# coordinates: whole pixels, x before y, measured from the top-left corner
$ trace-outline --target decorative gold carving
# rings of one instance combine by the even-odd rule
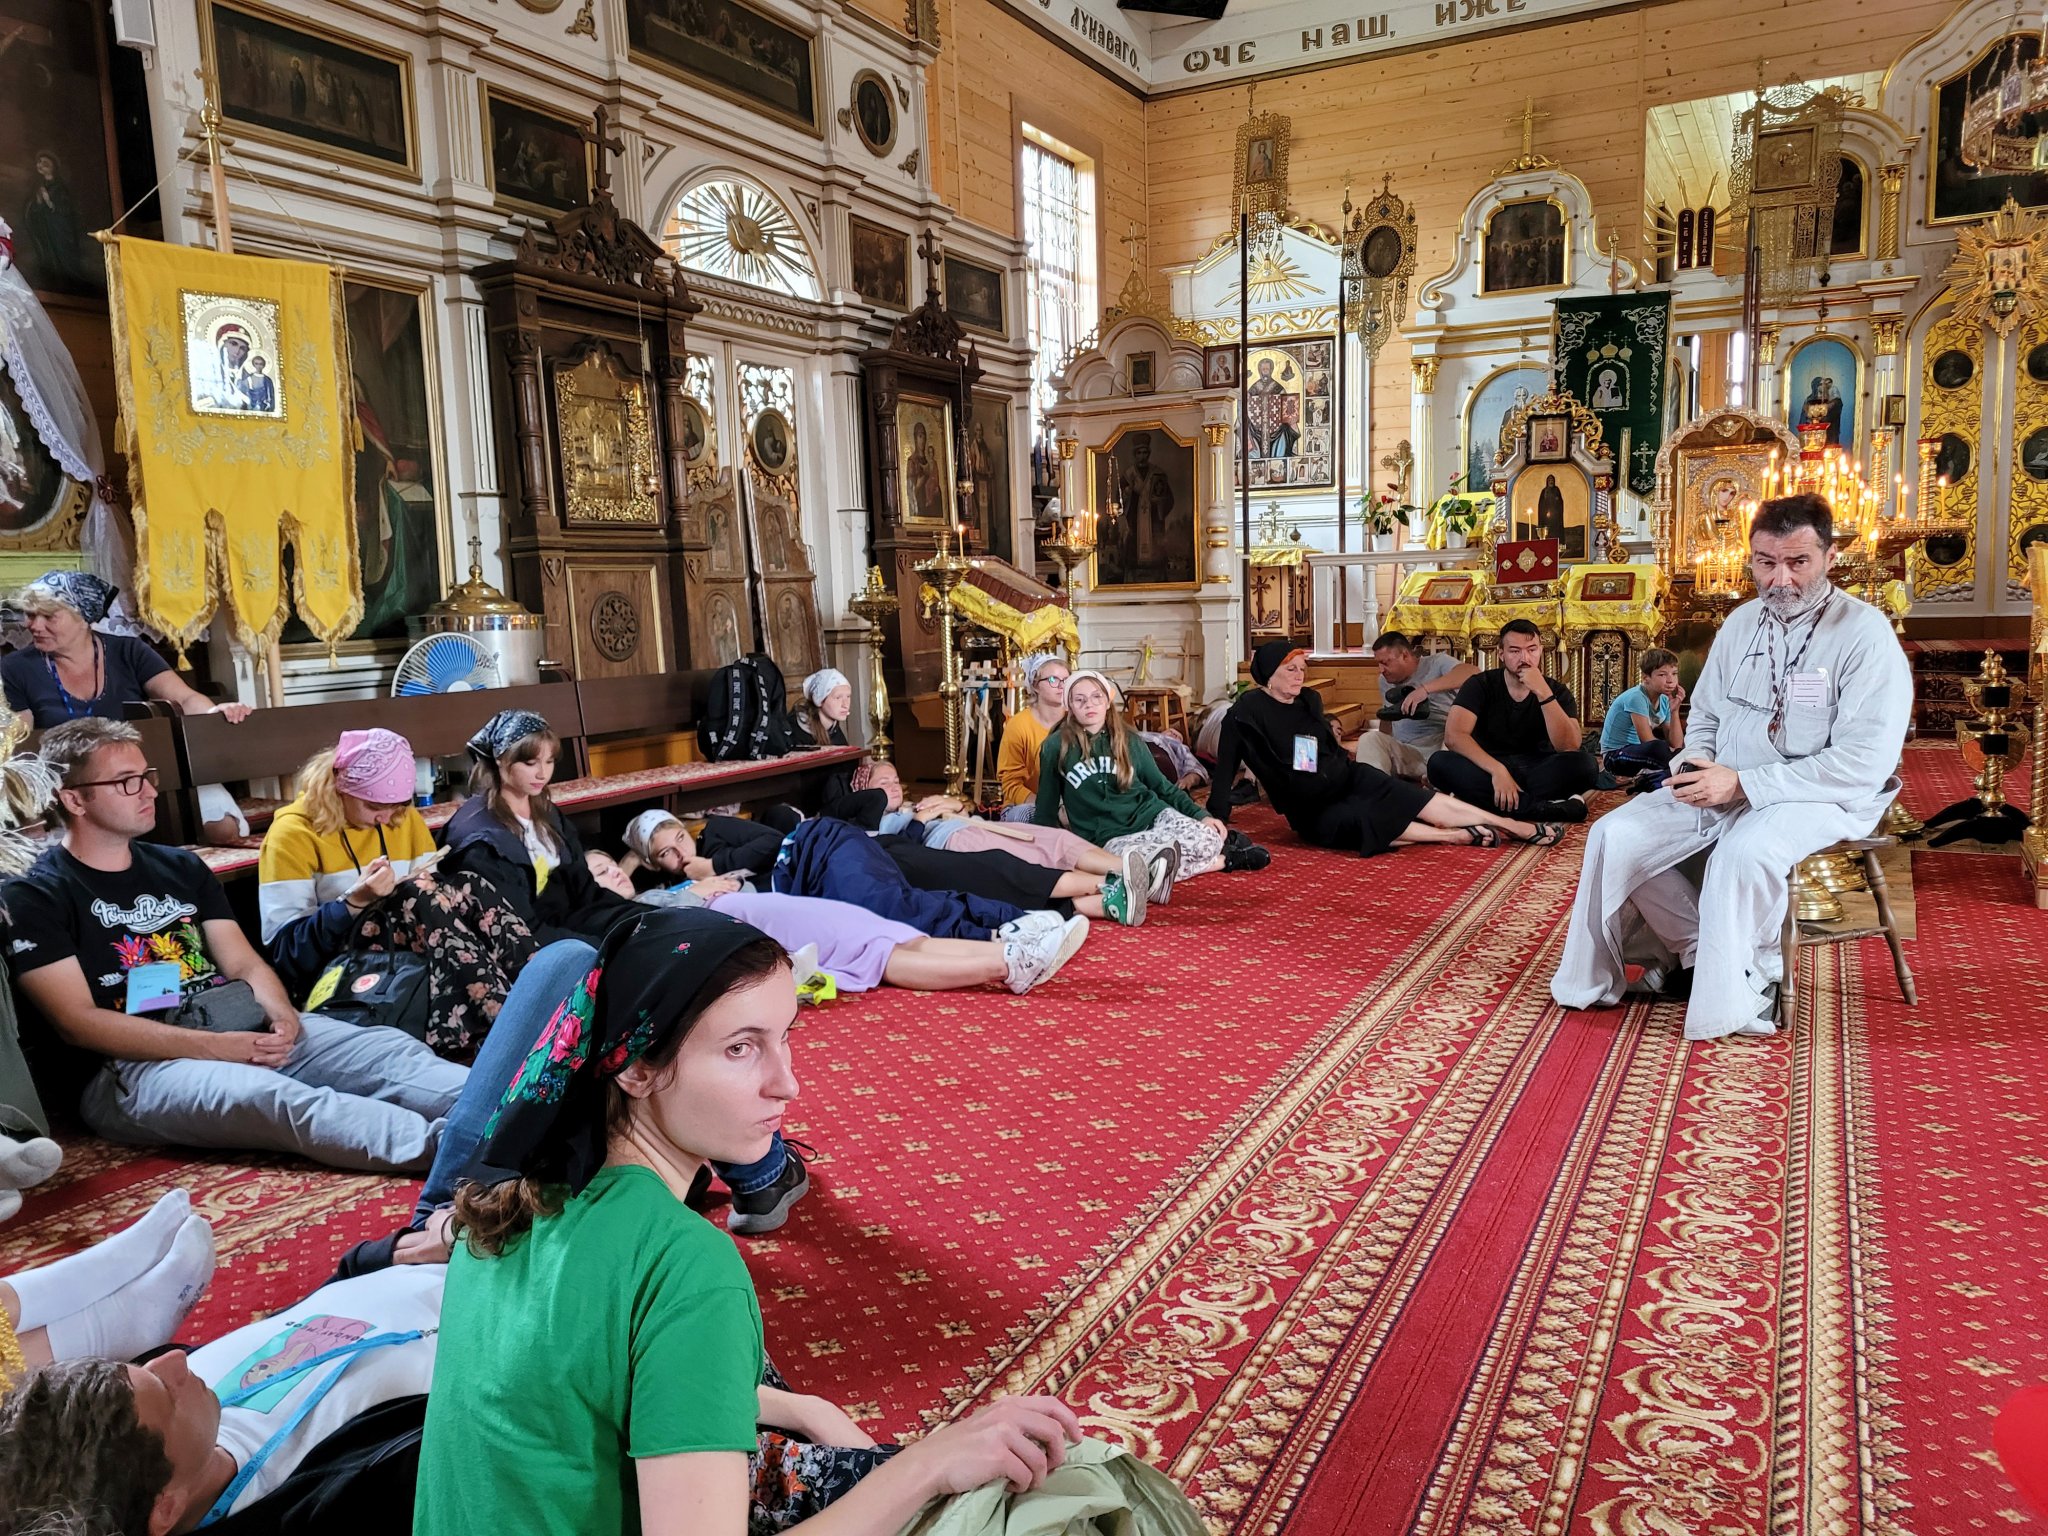
[[[1255,218],[1264,213],[1285,221],[1288,215],[1288,189],[1291,119],[1276,113],[1254,113],[1249,110],[1256,86],[1248,96],[1248,117],[1237,128],[1231,207],[1233,216],[1241,212]]]
[[[1251,315],[1250,336],[1251,341],[1287,339],[1291,337],[1331,333],[1337,324],[1337,306],[1333,304],[1285,311],[1270,311]],[[1175,334],[1205,346],[1224,345],[1239,339],[1239,323],[1235,317],[1219,317],[1192,323],[1174,319]]]
[[[1433,355],[1412,357],[1411,367],[1415,392],[1426,395],[1434,393],[1441,359]]]
[[[1876,259],[1882,261],[1896,260],[1900,255],[1901,212],[1903,193],[1909,167],[1906,162],[1886,163],[1880,167],[1881,194]]]
[[[1070,461],[1075,458],[1078,450],[1078,443],[1072,436],[1064,435],[1058,441],[1059,457],[1064,461]]]
[[[1970,462],[1967,471],[1951,483],[1945,493],[1946,512],[1963,520],[1965,551],[1960,559],[1945,567],[1930,560],[1927,543],[1915,544],[1906,557],[1916,602],[1946,591],[1967,595],[1974,588],[1977,559],[1976,536],[1982,415],[1983,327],[1951,311],[1927,331],[1922,346],[1920,433],[1923,438],[1959,437],[1969,446]],[[1971,359],[1970,381],[1964,387],[1948,389],[1937,386],[1933,377],[1935,360],[1957,350]],[[1924,505],[1918,510],[1923,519],[1943,512],[1942,505]]]
[[[2024,362],[2036,349],[2048,345],[2048,317],[2037,317],[2020,331],[2016,352],[2022,364],[2015,370],[2016,390],[2013,414],[2010,507],[2006,528],[2007,580],[2016,593],[2028,580],[2028,550],[2041,541],[2043,527],[2048,525],[2048,478],[2036,478],[2030,466],[2029,439],[2048,425],[2048,381],[2037,379]],[[2038,445],[2031,463],[2039,464]]]
[[[1757,360],[1760,365],[1769,366],[1775,364],[1781,332],[1781,325],[1774,323],[1766,323],[1758,327],[1756,342]]]
[[[1732,155],[1730,217],[1738,227],[1748,219],[1760,286],[1767,302],[1788,302],[1804,294],[1812,284],[1815,266],[1827,260],[1826,246],[1839,186],[1841,132],[1846,109],[1861,98],[1837,85],[1818,90],[1796,84],[1758,91],[1757,102],[1737,119]]]
[[[571,523],[625,523],[658,526],[661,520],[651,431],[642,381],[628,376],[610,350],[598,344],[574,367],[557,367],[554,377],[561,472],[565,489],[564,521]]]
[[[1203,427],[1204,437],[1211,447],[1220,446],[1228,439],[1231,429],[1228,423],[1220,422],[1204,422]]]
[[[1898,355],[1903,327],[1903,318],[1879,316],[1872,319],[1873,342],[1875,354],[1879,356]]]
[[[1947,286],[1944,296],[1953,304],[1953,317],[1970,326],[1987,326],[2003,339],[2018,325],[2028,322],[2048,307],[2048,218],[2021,210],[2009,194],[2002,208],[1990,220],[1963,228],[1958,232],[1956,253],[1943,276]]]
[[[1350,284],[1358,284],[1357,310],[1346,312],[1345,323],[1360,336],[1369,360],[1376,360],[1382,347],[1406,316],[1410,283],[1417,261],[1418,226],[1414,208],[1390,192],[1391,174],[1384,175],[1382,191],[1354,213],[1346,230],[1341,270],[1347,291],[1340,295],[1340,302],[1351,304]],[[1348,188],[1344,208],[1350,209]]]
[[[921,162],[921,147],[912,149],[899,165],[899,169],[906,175],[915,177],[918,173]]]
[[[597,34],[594,16],[594,0],[584,0],[575,18],[565,30],[565,35],[574,36],[583,36],[595,39]]]

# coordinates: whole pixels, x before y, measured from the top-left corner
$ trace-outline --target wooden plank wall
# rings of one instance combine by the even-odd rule
[[[1418,280],[1446,266],[1454,229],[1468,199],[1520,149],[1512,124],[1526,94],[1550,117],[1538,125],[1537,147],[1584,180],[1596,203],[1602,244],[1611,231],[1626,256],[1644,248],[1640,200],[1646,170],[1645,113],[1653,106],[1754,88],[1760,59],[1772,80],[1823,78],[1882,68],[1952,14],[1954,0],[1667,0],[1637,10],[1550,23],[1460,43],[1388,55],[1259,82],[1257,104],[1292,118],[1291,192],[1295,211],[1336,224],[1347,173],[1358,197],[1376,190],[1383,170],[1417,208],[1421,229]],[[1190,260],[1204,252],[1228,221],[1235,128],[1246,112],[1246,89],[1240,85],[1154,100],[1145,115],[1149,144],[1145,193],[1152,217],[1151,259],[1161,264]],[[1373,377],[1374,462],[1409,432],[1408,350],[1397,339],[1383,351]]]

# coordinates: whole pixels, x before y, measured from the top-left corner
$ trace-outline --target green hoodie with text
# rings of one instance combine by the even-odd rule
[[[1205,812],[1183,791],[1163,776],[1142,739],[1133,738],[1132,780],[1128,789],[1119,785],[1107,731],[1096,733],[1085,756],[1062,759],[1062,733],[1056,729],[1041,747],[1039,785],[1034,821],[1039,825],[1058,826],[1060,808],[1064,803],[1069,830],[1100,847],[1111,839],[1149,830],[1162,811],[1171,808],[1199,822],[1204,819]]]

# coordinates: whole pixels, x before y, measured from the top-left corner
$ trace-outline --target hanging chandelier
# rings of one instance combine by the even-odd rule
[[[2008,37],[2002,56],[1982,88],[1969,94],[1963,111],[1960,156],[1965,166],[1984,174],[2015,174],[2041,168],[2048,160],[2048,142],[2033,125],[2034,114],[2048,112],[2048,58],[2020,59],[2022,35]]]

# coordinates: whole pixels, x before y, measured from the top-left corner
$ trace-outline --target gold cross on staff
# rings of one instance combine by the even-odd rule
[[[612,154],[623,154],[626,146],[622,138],[613,133],[610,113],[607,105],[601,104],[595,109],[593,125],[582,128],[580,135],[586,143],[591,144],[597,152],[594,156],[595,193],[600,196],[609,193],[610,175],[608,151]]]
[[[936,292],[938,288],[938,268],[941,252],[941,248],[927,228],[920,236],[916,249],[927,270],[927,292]]]
[[[1533,98],[1526,98],[1522,112],[1507,120],[1511,126],[1519,124],[1521,132],[1521,154],[1499,174],[1506,174],[1551,168],[1556,164],[1549,158],[1534,152],[1533,143],[1536,123],[1548,119],[1551,114],[1534,109]]]
[[[1120,244],[1126,247],[1137,247],[1133,257],[1134,263],[1141,268],[1144,264],[1145,250],[1148,243],[1148,236],[1134,219],[1129,225],[1130,233],[1118,238]]]

